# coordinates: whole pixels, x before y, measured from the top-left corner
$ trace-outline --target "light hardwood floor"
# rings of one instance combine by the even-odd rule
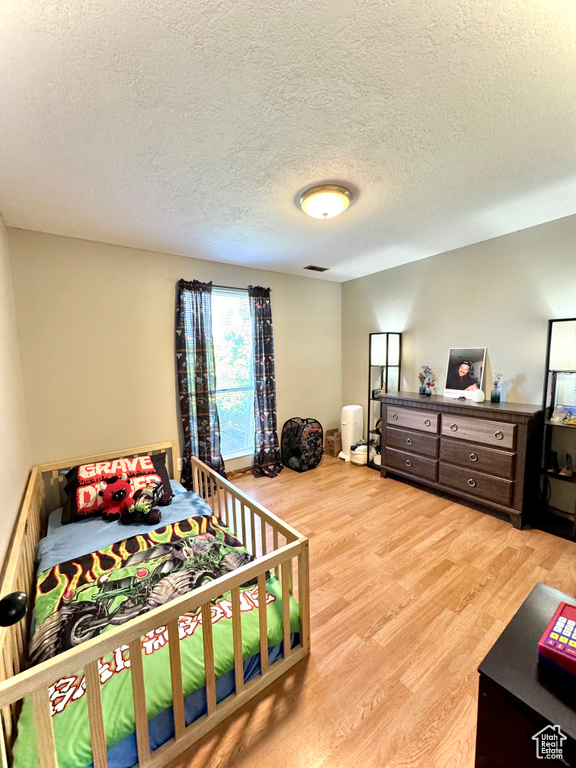
[[[301,475],[286,469],[275,479],[240,478],[237,485],[310,538],[312,654],[309,660],[252,702],[172,765],[186,768],[473,768],[474,756],[478,664],[538,580],[572,594],[576,593],[576,545],[536,530],[517,531],[508,523],[392,479],[381,479],[378,472],[325,456],[319,468]]]

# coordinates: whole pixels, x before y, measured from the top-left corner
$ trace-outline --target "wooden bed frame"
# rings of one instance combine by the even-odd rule
[[[28,639],[30,635],[31,609],[24,621],[0,631],[0,766],[11,766],[13,738],[21,701],[24,696],[32,696],[40,764],[41,768],[57,768],[49,695],[49,688],[56,680],[84,668],[94,768],[107,768],[108,762],[97,659],[125,644],[129,645],[139,766],[143,768],[159,768],[171,761],[303,658],[309,654],[310,644],[308,540],[198,460],[192,458],[194,488],[255,557],[255,561],[239,569],[38,665],[27,669]],[[175,467],[176,443],[170,442],[36,466],[32,470],[6,559],[0,595],[21,591],[32,597],[35,587],[34,547],[44,534],[49,513],[63,504],[64,471],[78,464],[166,452],[169,475],[177,478]],[[282,583],[283,658],[269,665],[266,611],[259,611],[261,674],[244,683],[240,613],[240,585],[256,576],[260,604],[265,604],[266,573],[273,570]],[[175,737],[154,752],[150,751],[142,659],[141,637],[160,626],[168,626]],[[199,610],[205,619],[203,641],[206,676],[207,714],[187,726],[184,717],[184,703],[178,630],[178,616]],[[213,638],[210,617],[211,601],[231,590],[234,657],[235,693],[216,704]],[[289,592],[298,598],[301,627],[300,644],[290,648]],[[210,494],[205,491],[211,486],[217,490]]]

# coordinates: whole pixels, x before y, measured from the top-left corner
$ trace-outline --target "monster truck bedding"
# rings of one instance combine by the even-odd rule
[[[57,564],[38,573],[31,657],[33,664],[49,658],[249,562],[253,558],[214,514],[203,514],[164,525]],[[137,763],[137,754],[128,646],[123,646],[99,660],[102,701],[110,768],[128,768]],[[81,672],[56,681],[49,690],[59,768],[79,768],[91,765],[92,757],[84,677]],[[156,749],[174,735],[167,627],[160,627],[142,638],[143,659],[151,749]],[[199,611],[179,617],[186,724],[206,713],[206,701],[201,618]],[[230,592],[212,603],[212,617],[217,698],[219,702],[234,690],[234,663]],[[258,590],[254,584],[241,587],[242,632],[245,681],[260,672],[259,643]],[[24,700],[14,751],[15,768],[32,768],[38,764],[36,739],[30,737],[34,727],[32,701]],[[282,606],[280,582],[273,577],[267,580],[267,606],[269,657],[271,663],[282,655]],[[291,634],[299,632],[298,604],[290,598]]]

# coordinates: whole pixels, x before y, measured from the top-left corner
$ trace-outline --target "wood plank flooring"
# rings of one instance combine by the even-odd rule
[[[474,758],[478,664],[538,580],[569,593],[576,594],[576,545],[536,530],[516,531],[510,524],[390,478],[381,479],[378,472],[325,456],[319,468],[301,475],[285,469],[276,479],[239,478],[237,485],[310,538],[312,657],[238,712],[172,765],[182,768],[473,768]]]

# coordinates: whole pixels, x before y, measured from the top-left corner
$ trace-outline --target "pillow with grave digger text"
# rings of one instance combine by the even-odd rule
[[[99,493],[107,485],[106,480],[118,476],[125,475],[131,486],[132,494],[139,489],[144,488],[152,481],[160,482],[166,490],[170,491],[170,484],[166,468],[166,453],[103,461],[74,467],[65,474],[67,482],[65,489],[67,497],[62,511],[62,525],[102,513],[104,507],[103,500]]]

